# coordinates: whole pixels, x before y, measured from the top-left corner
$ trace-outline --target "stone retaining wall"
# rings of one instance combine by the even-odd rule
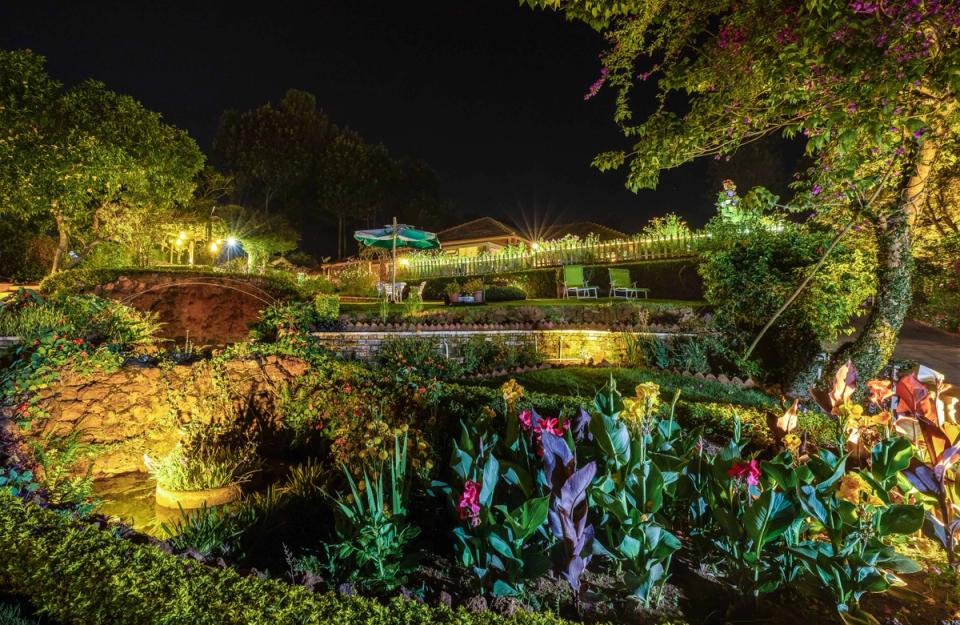
[[[364,360],[375,360],[384,341],[395,339],[420,337],[433,340],[439,353],[452,358],[459,357],[461,346],[472,338],[479,336],[491,341],[495,340],[502,341],[508,345],[532,345],[544,358],[545,362],[559,364],[583,364],[604,362],[617,363],[623,360],[628,335],[637,338],[655,336],[663,338],[687,335],[649,332],[625,332],[589,329],[558,329],[554,330],[456,330],[389,332],[385,331],[337,332],[318,332],[312,334],[321,345],[343,357]]]
[[[268,356],[263,359],[227,360],[222,374],[213,375],[207,361],[190,366],[154,367],[126,366],[112,373],[81,376],[69,373],[41,392],[42,406],[50,417],[27,432],[20,432],[12,420],[0,414],[0,428],[10,428],[15,437],[22,436],[28,444],[48,434],[60,436],[79,431],[81,442],[96,446],[97,452],[90,468],[94,478],[145,470],[143,454],[155,457],[167,453],[181,438],[183,425],[192,421],[207,423],[228,418],[251,418],[250,427],[266,435],[279,430],[278,416],[272,409],[275,399],[275,388],[303,375],[307,369],[307,363],[297,358]],[[238,410],[222,412],[209,402],[217,393],[215,385],[227,384]]]

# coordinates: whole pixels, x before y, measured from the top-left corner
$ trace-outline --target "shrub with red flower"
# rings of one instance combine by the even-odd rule
[[[470,525],[476,527],[480,522],[479,516],[480,510],[479,498],[481,485],[478,481],[467,480],[462,494],[457,507],[461,521],[469,522]]]
[[[744,481],[751,486],[759,485],[760,469],[758,460],[753,459],[748,462],[735,462],[731,468],[727,472],[730,477]]]

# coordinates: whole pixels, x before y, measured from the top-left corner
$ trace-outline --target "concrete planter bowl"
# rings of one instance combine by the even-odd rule
[[[200,490],[183,491],[169,490],[157,484],[155,494],[156,503],[161,507],[175,509],[179,507],[185,509],[197,509],[205,506],[208,507],[222,505],[233,502],[240,498],[242,492],[238,484],[231,484],[224,487]]]

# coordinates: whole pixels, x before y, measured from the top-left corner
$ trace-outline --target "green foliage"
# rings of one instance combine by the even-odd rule
[[[418,290],[411,290],[403,303],[404,315],[410,318],[416,317],[423,310],[423,300]]]
[[[32,454],[40,470],[41,480],[46,500],[54,504],[73,508],[78,515],[82,516],[94,509],[93,496],[93,481],[90,475],[89,464],[86,472],[80,472],[80,465],[87,463],[96,452],[95,446],[81,441],[81,431],[75,430],[63,435],[58,435],[52,432],[46,432],[32,446]]]
[[[255,442],[250,439],[240,442],[235,442],[236,433],[213,425],[192,427],[183,441],[179,442],[168,454],[156,459],[145,458],[149,471],[159,486],[169,490],[189,491],[219,488],[241,483],[249,479],[257,464]]]
[[[394,436],[391,442],[393,448],[386,461],[380,460],[373,474],[364,469],[362,482],[358,485],[349,471],[344,466],[344,473],[350,492],[334,499],[337,543],[327,546],[328,564],[326,569],[335,574],[338,581],[352,581],[367,592],[384,593],[394,590],[405,582],[407,575],[415,569],[416,557],[410,552],[409,544],[419,533],[419,529],[407,520],[411,478],[407,456],[408,438],[405,432],[402,436]]]
[[[700,266],[707,301],[715,307],[717,328],[725,335],[728,349],[741,353],[808,274],[828,245],[830,234],[787,223],[776,227],[765,227],[755,224],[748,234],[732,234],[727,231],[728,223],[718,217],[707,230],[719,237],[735,236],[730,245],[705,253]],[[808,374],[823,342],[851,331],[850,322],[862,302],[876,291],[876,279],[873,269],[875,261],[869,248],[852,241],[838,246],[801,295],[779,319],[761,344],[758,353],[764,367],[775,380],[805,388],[808,380],[802,376]]]
[[[419,337],[405,337],[386,340],[381,344],[379,355],[381,364],[387,368],[405,370],[412,375],[437,379],[452,379],[469,375],[490,373],[497,370],[536,366],[542,363],[542,355],[535,350],[535,346],[526,342],[514,344],[501,337],[488,338],[481,336],[470,337],[460,347],[460,359],[447,358],[430,339]]]
[[[0,467],[0,489],[6,490],[11,494],[18,497],[25,498],[37,492],[41,485],[35,479],[32,471],[28,469],[21,469],[11,466]]]
[[[159,327],[155,314],[141,312],[119,302],[91,295],[82,295],[45,299],[34,292],[21,292],[0,307],[0,336],[20,336],[25,341],[30,342],[52,332],[73,337],[81,337],[90,342],[115,346],[122,349],[135,349],[153,343],[155,334]]]
[[[340,299],[338,295],[334,294],[317,294],[314,299],[314,306],[317,316],[318,323],[325,324],[334,322],[339,318],[340,303]]]
[[[441,355],[433,341],[427,338],[415,337],[405,337],[385,340],[381,343],[379,355],[380,363],[386,367],[398,369],[407,369],[419,376],[426,378],[434,378],[443,379],[451,377],[456,377],[460,371],[455,362]]]
[[[344,295],[363,296],[370,297],[378,295],[376,287],[378,280],[377,275],[369,270],[366,263],[357,263],[350,265],[336,274],[335,279],[338,286],[338,292]]]
[[[0,157],[0,203],[3,213],[24,219],[40,216],[56,221],[60,239],[53,269],[58,269],[71,242],[81,249],[95,245],[99,240],[112,240],[132,245],[142,237],[147,214],[171,209],[176,203],[188,201],[193,190],[193,179],[204,159],[196,144],[183,131],[163,123],[159,114],[147,110],[133,98],[111,92],[101,83],[89,80],[66,89],[44,73],[43,59],[29,51],[5,51],[0,54],[0,73],[11,78],[0,86],[0,124],[6,132]]]
[[[540,365],[543,361],[542,355],[537,352],[534,345],[524,342],[517,345],[509,343],[501,337],[495,337],[491,339],[481,336],[474,336],[467,340],[460,348],[461,359],[460,365],[460,375],[479,374],[487,373],[499,369],[509,370],[515,368]]]
[[[208,567],[163,553],[155,546],[133,544],[93,527],[72,522],[49,510],[44,510],[0,493],[0,583],[42,607],[51,617],[66,622],[101,622],[115,619],[119,613],[127,625],[157,625],[185,619],[194,625],[265,625],[275,623],[313,623],[379,625],[421,624],[446,625],[562,625],[568,622],[550,613],[519,613],[505,618],[489,612],[472,614],[464,610],[394,599],[385,603],[360,597],[331,594],[315,594],[303,587],[291,586],[276,580],[241,575],[232,570]],[[54,574],[68,560],[71,565],[71,575]],[[147,594],[129,592],[133,583]]]
[[[653,238],[676,238],[690,235],[691,231],[685,220],[675,213],[667,213],[666,215],[651,218],[647,224],[643,229],[642,236]]]
[[[142,275],[160,274],[186,278],[197,277],[236,279],[247,281],[253,285],[264,289],[277,298],[312,298],[318,290],[325,291],[332,288],[326,281],[318,279],[301,280],[290,272],[268,270],[256,275],[240,272],[216,271],[190,266],[169,266],[160,268],[129,267],[91,268],[78,268],[62,271],[47,277],[39,285],[43,294],[54,298],[63,296],[80,294],[92,291],[96,287],[114,282],[123,276],[136,277]]]
[[[169,543],[174,550],[181,551],[192,550],[203,557],[228,556],[237,549],[237,543],[244,530],[236,521],[236,517],[228,512],[224,507],[207,507],[205,501],[199,509],[187,511],[180,507],[180,518],[170,523],[165,522],[161,524],[161,529],[169,538]]]
[[[13,605],[5,603],[0,603],[0,625],[39,625],[39,620],[35,619],[31,619],[21,614],[21,609],[19,605]]]
[[[511,285],[498,285],[494,284],[486,287],[484,295],[485,301],[490,302],[515,301],[526,299],[527,295],[523,289],[517,286]]]

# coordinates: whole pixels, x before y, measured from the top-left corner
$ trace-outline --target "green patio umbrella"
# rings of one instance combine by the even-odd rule
[[[435,233],[419,230],[407,225],[398,224],[395,217],[392,224],[379,229],[361,230],[355,231],[354,238],[362,244],[374,247],[387,248],[392,250],[392,283],[396,285],[396,253],[397,247],[406,247],[416,249],[440,249],[440,243]]]

